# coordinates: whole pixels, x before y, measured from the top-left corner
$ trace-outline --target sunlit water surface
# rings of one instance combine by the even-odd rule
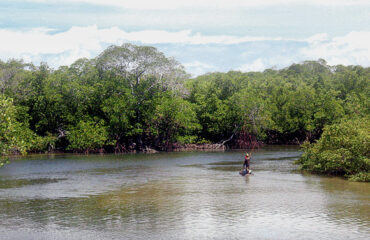
[[[42,156],[31,156],[26,159],[14,161],[0,169],[0,239],[148,239],[347,239],[370,239],[370,186],[366,183],[356,183],[334,178],[300,174],[293,163],[301,154],[296,147],[268,147],[254,152],[251,165],[255,175],[241,177],[239,173],[243,160],[243,151],[113,155],[78,156],[74,155]]]

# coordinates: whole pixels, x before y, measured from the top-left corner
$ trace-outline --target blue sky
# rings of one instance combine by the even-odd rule
[[[185,66],[188,71],[195,76],[206,72],[235,70],[248,71],[261,71],[267,68],[282,68],[292,63],[323,58],[330,64],[337,64],[370,66],[370,0],[328,0],[324,1],[314,0],[202,0],[172,1],[160,0],[154,1],[138,0],[132,1],[120,0],[3,0],[0,3],[0,59],[21,58],[36,64],[44,60],[55,68],[61,65],[68,65],[82,57],[95,57],[108,46],[112,44],[118,45],[127,42],[138,44],[155,46],[169,56],[173,56]]]

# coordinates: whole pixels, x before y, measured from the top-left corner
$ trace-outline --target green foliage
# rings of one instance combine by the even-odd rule
[[[268,102],[259,95],[262,94],[255,89],[250,87],[242,90],[236,93],[231,97],[229,102],[231,107],[229,115],[233,114],[238,123],[240,128],[246,129],[247,131],[259,136],[262,138],[265,137],[264,130],[268,128],[272,123],[271,116],[269,110]]]
[[[349,176],[349,180],[351,181],[362,182],[370,182],[370,173],[368,172],[362,172],[358,173],[354,175]]]
[[[50,133],[45,136],[39,136],[33,133],[28,135],[33,137],[27,140],[29,146],[28,151],[33,152],[49,152],[55,150],[56,147],[57,137],[51,134]]]
[[[370,77],[369,70],[361,67],[328,66],[324,60],[308,61],[301,64],[296,64],[281,70],[267,70],[262,73],[246,73],[236,72],[207,74],[190,81],[188,85],[190,92],[188,100],[195,104],[198,118],[202,126],[201,137],[215,141],[219,141],[243,129],[268,142],[277,142],[285,143],[291,141],[315,140],[319,137],[324,126],[335,122],[347,115],[354,114],[361,116],[369,115],[369,81]],[[351,80],[344,79],[347,75]],[[352,87],[351,82],[357,87]]]
[[[91,151],[96,151],[100,149],[105,145],[112,145],[112,143],[108,142],[108,133],[107,129],[104,125],[103,121],[98,122],[90,121],[83,121],[81,120],[78,124],[70,129],[67,138],[70,144],[67,149],[81,152],[85,152],[87,153]]]
[[[208,140],[217,142],[222,138],[228,138],[230,133],[238,126],[238,113],[232,108],[234,107],[231,98],[236,92],[240,83],[238,77],[240,73],[232,72],[233,76],[226,74],[217,73],[201,76],[188,83],[188,86],[190,90],[190,94],[188,100],[194,104],[194,108],[198,119],[201,126],[200,137]]]
[[[0,95],[0,167],[4,165],[8,161],[6,156],[12,153],[14,154],[19,153],[25,155],[27,151],[40,150],[46,149],[51,146],[55,142],[55,138],[53,136],[43,137],[36,135],[33,131],[29,129],[27,123],[22,123],[17,121],[18,109],[13,105],[13,100],[2,95]]]
[[[189,79],[182,65],[172,58],[168,58],[154,47],[125,44],[119,46],[110,46],[95,59],[80,59],[69,66],[63,66],[56,70],[51,69],[44,63],[37,66],[14,60],[6,62],[0,61],[0,93],[12,100],[13,109],[10,131],[1,130],[9,140],[2,144],[4,152],[14,151],[19,152],[57,150],[91,151],[99,149],[113,142],[116,144],[114,149],[124,150],[142,150],[147,146],[158,148],[177,141],[181,143],[224,142],[229,139],[228,144],[232,145],[242,138],[256,139],[268,143],[297,143],[305,140],[312,141],[319,138],[325,126],[353,117],[364,118],[369,117],[370,69],[357,66],[329,66],[324,60],[308,61],[279,70],[268,69],[263,72],[254,72],[244,73],[236,71],[225,73],[211,73]],[[326,153],[328,159],[333,158],[333,154]]]
[[[185,136],[178,136],[176,140],[178,143],[183,144],[191,144],[198,143],[197,139],[198,137],[194,135],[191,136],[187,135]]]
[[[109,124],[110,129],[115,139],[119,139],[125,136],[125,135],[129,135],[129,131],[133,129],[130,123],[130,119],[134,118],[135,113],[130,107],[131,103],[130,103],[128,98],[123,96],[112,96],[105,100],[102,109],[105,114]]]
[[[178,139],[179,139],[185,142],[195,140],[191,137],[200,127],[200,126],[197,120],[195,111],[193,109],[193,105],[179,97],[169,95],[165,95],[160,99],[159,103],[156,107],[153,120],[153,125],[154,127],[153,132],[159,139],[161,143],[166,143],[173,142]]]
[[[370,129],[370,118],[365,118],[344,120],[337,124],[326,126],[320,139],[316,143],[312,144],[307,143],[303,145],[304,152],[298,163],[300,163],[303,170],[308,170],[316,173],[348,176],[353,180],[369,180],[370,164],[370,137],[369,133]]]
[[[18,152],[25,155],[28,148],[28,141],[24,138],[27,138],[30,130],[28,129],[16,120],[17,111],[15,106],[13,104],[13,100],[2,95],[0,95],[0,155],[4,156],[9,154],[9,152]]]

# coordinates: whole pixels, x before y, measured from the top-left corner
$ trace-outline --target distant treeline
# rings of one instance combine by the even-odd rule
[[[46,63],[36,66],[18,60],[0,61],[0,150],[2,155],[17,152],[72,151],[79,152],[115,152],[140,151],[149,148],[166,151],[172,143],[222,143],[235,148],[252,147],[259,142],[284,144],[289,143],[301,143],[306,140],[312,141],[320,137],[325,126],[347,119],[362,119],[369,120],[369,91],[370,69],[359,66],[327,65],[324,60],[308,61],[279,70],[269,69],[262,72],[246,72],[233,71],[226,73],[210,73],[191,79],[181,64],[152,47],[125,44],[121,46],[111,46],[94,59],[80,59],[69,66],[63,66],[54,71]]]

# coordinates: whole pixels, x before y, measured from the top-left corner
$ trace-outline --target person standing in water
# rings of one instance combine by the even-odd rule
[[[245,159],[243,165],[243,170],[247,171],[246,172],[246,173],[250,173],[251,172],[250,168],[250,164],[251,154],[248,154],[248,151],[245,156]]]

